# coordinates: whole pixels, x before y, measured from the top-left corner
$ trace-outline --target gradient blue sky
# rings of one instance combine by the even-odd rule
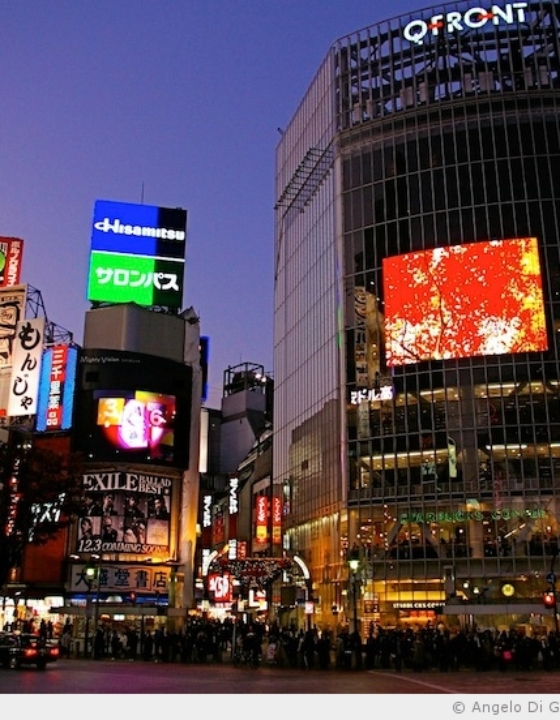
[[[41,291],[49,319],[72,332],[77,343],[82,344],[84,315],[89,308],[86,295],[91,221],[95,199],[142,202],[167,207],[185,207],[188,212],[184,307],[194,307],[201,320],[201,333],[210,337],[210,407],[219,407],[224,369],[242,362],[260,363],[272,372],[273,250],[274,167],[279,131],[289,121],[331,44],[339,37],[397,15],[427,6],[427,2],[356,0],[19,0],[0,3],[0,155],[2,162],[0,185],[0,235],[22,237],[25,242],[22,280]]]

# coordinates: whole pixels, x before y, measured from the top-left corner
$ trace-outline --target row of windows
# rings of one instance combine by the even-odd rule
[[[442,167],[458,166],[490,160],[509,161],[526,157],[545,158],[552,154],[560,153],[559,125],[555,114],[549,117],[531,121],[528,117],[522,126],[517,116],[514,124],[500,125],[499,120],[494,117],[476,127],[458,131],[451,128],[440,128],[441,134],[424,135],[417,130],[410,133],[405,142],[392,140],[382,144],[375,150],[364,149],[361,153],[346,160],[343,166],[343,182],[346,190],[356,187]]]

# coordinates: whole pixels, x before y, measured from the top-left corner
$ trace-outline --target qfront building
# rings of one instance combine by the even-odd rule
[[[554,585],[560,526],[560,348],[560,149],[559,2],[460,2],[422,10],[367,27],[333,43],[277,146],[275,211],[274,458],[275,492],[284,499],[285,549],[303,557],[311,569],[315,622],[325,627],[355,621],[365,636],[375,625],[442,623],[451,626],[553,628],[558,615],[543,605],[543,591]]]

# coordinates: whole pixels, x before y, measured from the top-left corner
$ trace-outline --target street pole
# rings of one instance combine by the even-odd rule
[[[360,564],[359,551],[352,549],[348,562],[350,570],[352,574],[352,596],[353,618],[353,632],[358,632],[357,603],[357,572]]]
[[[560,550],[556,547],[553,553],[551,562],[550,573],[549,578],[554,600],[553,610],[553,614],[555,631],[556,636],[558,637],[559,632],[558,611],[557,602],[556,581],[556,577],[554,569],[556,559]]]
[[[89,657],[89,639],[91,604],[91,584],[88,584],[88,588],[86,600],[86,619],[84,641],[84,651],[83,655],[85,659]]]
[[[358,631],[357,603],[357,575],[355,570],[352,575],[353,581],[353,585],[352,589],[353,593],[353,624],[354,632]]]

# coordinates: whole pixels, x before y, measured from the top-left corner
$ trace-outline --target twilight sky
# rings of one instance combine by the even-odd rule
[[[184,307],[193,307],[201,319],[201,333],[210,337],[210,407],[219,407],[224,369],[242,362],[260,363],[272,373],[273,229],[275,150],[280,137],[277,128],[286,126],[332,43],[340,37],[394,16],[425,7],[429,3],[397,0],[385,4],[374,0],[63,0],[20,0],[0,3],[0,156],[2,163],[0,186],[0,235],[20,237],[25,241],[22,281],[41,291],[48,319],[72,332],[78,345],[83,339],[91,224],[94,202],[99,199],[183,208],[188,211]]]

